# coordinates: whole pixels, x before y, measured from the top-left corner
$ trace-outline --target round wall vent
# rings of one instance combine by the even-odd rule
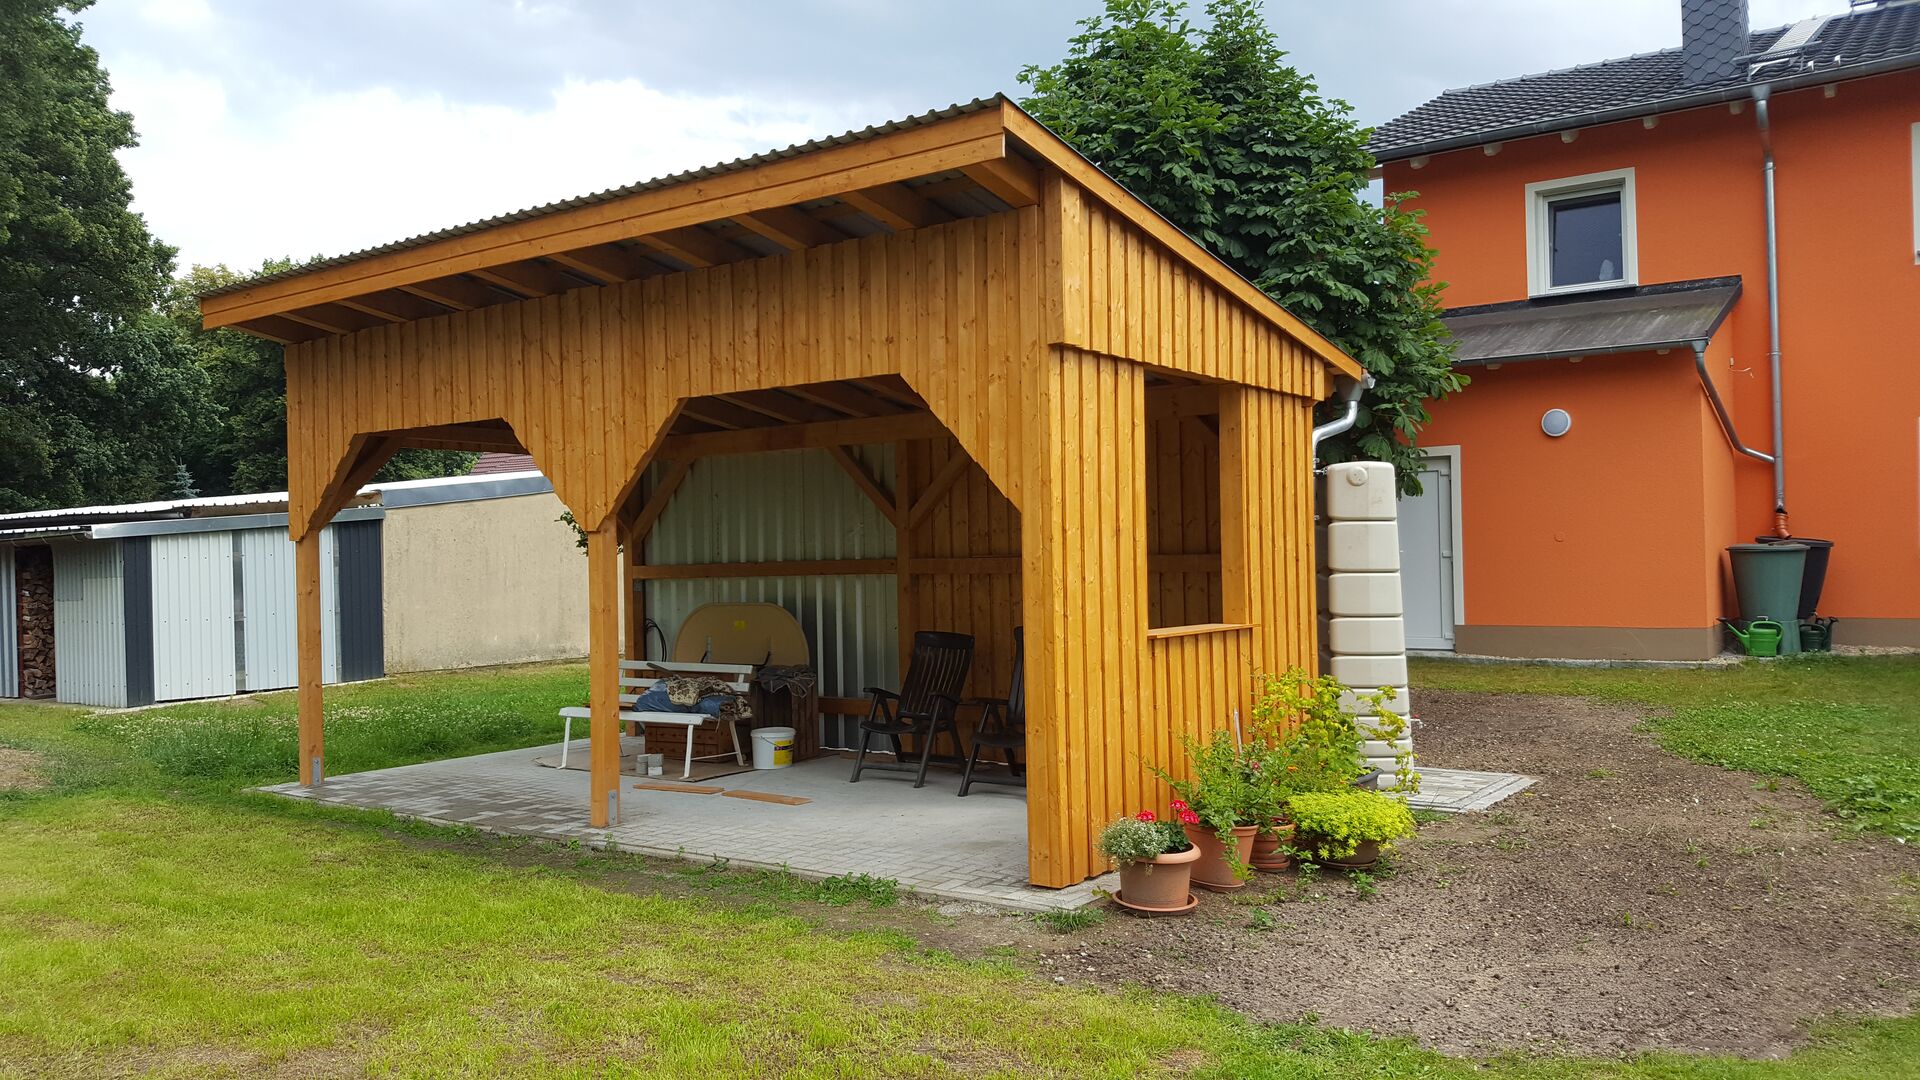
[[[1567,411],[1559,408],[1553,408],[1544,413],[1540,422],[1542,431],[1550,437],[1558,438],[1567,434],[1571,427],[1571,416]]]

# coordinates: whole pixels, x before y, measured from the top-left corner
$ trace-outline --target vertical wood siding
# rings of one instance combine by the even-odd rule
[[[947,455],[964,450],[977,464],[907,537],[906,565],[942,552],[1020,556],[1018,575],[909,576],[899,587],[901,628],[970,628],[982,642],[1008,642],[1015,609],[1027,630],[1030,758],[1029,837],[1033,881],[1066,886],[1101,870],[1092,839],[1105,820],[1163,799],[1149,766],[1177,763],[1177,734],[1203,732],[1245,706],[1251,672],[1312,663],[1312,536],[1306,439],[1312,402],[1331,390],[1327,369],[1307,349],[1056,174],[1040,206],[982,218],[317,340],[287,348],[293,531],[314,528],[358,442],[371,433],[498,418],[509,422],[581,523],[591,530],[619,507],[682,397],[892,374],[904,376],[952,433],[953,443],[907,449],[896,465],[900,493],[930,481]],[[1197,617],[1201,585],[1149,574],[1148,541],[1171,554],[1172,520],[1148,502],[1167,494],[1163,468],[1150,495],[1148,454],[1180,459],[1179,554],[1193,554],[1185,525],[1219,516],[1220,570],[1203,570],[1206,612],[1245,626],[1180,637],[1147,636],[1148,621]],[[1181,433],[1150,435],[1144,391],[1148,366],[1226,383],[1214,460]],[[972,690],[1002,693],[1011,659],[995,644],[982,656]],[[1197,506],[1184,490],[1190,471],[1200,475]]]
[[[1048,194],[1047,207],[1056,214],[1058,245],[1063,283],[1055,325],[1057,342],[1101,354],[1124,357],[1176,371],[1317,399],[1331,393],[1331,375],[1321,360],[1292,337],[1189,268],[1184,261],[1071,184],[1061,183]]]
[[[1021,579],[1018,572],[931,573],[914,568],[914,560],[995,557],[1017,559],[1020,553],[1020,513],[976,462],[934,502],[923,520],[912,530],[903,622],[908,633],[926,630],[962,632],[975,637],[975,655],[963,697],[1003,698],[1009,693],[1014,655],[1013,629],[1023,621]],[[917,496],[946,468],[953,457],[967,453],[955,439],[909,444],[902,461],[901,482],[905,491]],[[969,709],[959,718],[963,732],[969,731],[979,716]]]
[[[1221,548],[1220,455],[1219,437],[1193,418],[1162,418],[1148,425],[1147,530],[1149,581],[1149,627],[1169,627],[1225,621],[1219,556]],[[1160,556],[1187,556],[1177,562]],[[1206,568],[1191,569],[1198,562]]]
[[[122,708],[126,703],[124,595],[118,543],[111,541],[53,543],[57,700],[66,703]]]
[[[1018,415],[1020,360],[1040,342],[1037,208],[888,236],[877,236],[760,259],[362,331],[287,347],[291,501],[295,534],[308,527],[359,436],[388,430],[491,419],[506,419],[578,519],[591,527],[613,510],[682,397],[900,373],[929,400],[969,451],[997,476],[1012,476],[1019,446],[999,429]]]

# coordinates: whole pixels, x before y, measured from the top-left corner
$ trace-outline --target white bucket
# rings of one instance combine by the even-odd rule
[[[793,762],[793,752],[796,730],[790,727],[768,727],[751,730],[753,765],[756,770],[769,770],[789,767]]]

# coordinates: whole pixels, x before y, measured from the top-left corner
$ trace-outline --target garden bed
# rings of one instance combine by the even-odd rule
[[[1236,897],[1208,897],[1189,920],[1146,922],[1118,916],[1042,948],[1041,966],[1076,981],[1214,993],[1251,1017],[1279,1022],[1313,1014],[1335,1025],[1413,1036],[1436,1049],[1482,1053],[1519,1048],[1608,1054],[1658,1048],[1774,1057],[1807,1039],[1806,1021],[1838,1014],[1906,1015],[1920,990],[1920,940],[1911,903],[1920,875],[1920,852],[1877,836],[1843,836],[1799,785],[1701,765],[1661,751],[1639,727],[1645,708],[1577,699],[1415,691],[1426,724],[1418,733],[1424,762],[1514,771],[1543,778],[1541,783],[1490,812],[1432,822],[1404,846],[1392,874],[1370,878],[1267,876]]]

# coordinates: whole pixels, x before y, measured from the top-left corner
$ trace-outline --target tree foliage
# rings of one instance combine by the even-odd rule
[[[1034,91],[1023,104],[1034,116],[1313,328],[1343,348],[1376,377],[1353,430],[1321,447],[1323,460],[1375,459],[1395,462],[1404,491],[1417,492],[1419,455],[1412,445],[1429,417],[1424,403],[1461,388],[1466,380],[1452,368],[1452,346],[1440,321],[1439,284],[1429,282],[1433,261],[1419,213],[1403,207],[1410,194],[1388,194],[1379,208],[1362,199],[1375,163],[1346,103],[1322,97],[1313,79],[1284,64],[1285,55],[1253,0],[1209,0],[1205,30],[1192,25],[1180,0],[1107,0],[1105,14],[1085,20],[1059,65],[1026,67],[1019,78]]]
[[[201,331],[195,295],[239,276],[221,267],[195,267],[180,279],[172,278],[174,250],[152,236],[143,218],[131,210],[131,184],[114,155],[136,143],[132,117],[107,105],[111,84],[73,17],[88,6],[87,0],[0,0],[0,512],[167,497],[187,485],[212,494],[275,490],[286,485],[285,385],[280,347],[231,330]],[[381,472],[380,480],[465,473],[475,455],[445,451],[406,451]],[[267,263],[266,271],[293,265],[285,260]]]
[[[95,55],[51,0],[0,1],[0,510],[15,510],[102,497],[141,497],[171,476],[186,419],[203,388],[180,345],[152,308],[171,265],[172,250],[152,237],[142,219],[130,210],[131,187],[114,154],[135,143],[130,116],[107,107],[109,85]]]

